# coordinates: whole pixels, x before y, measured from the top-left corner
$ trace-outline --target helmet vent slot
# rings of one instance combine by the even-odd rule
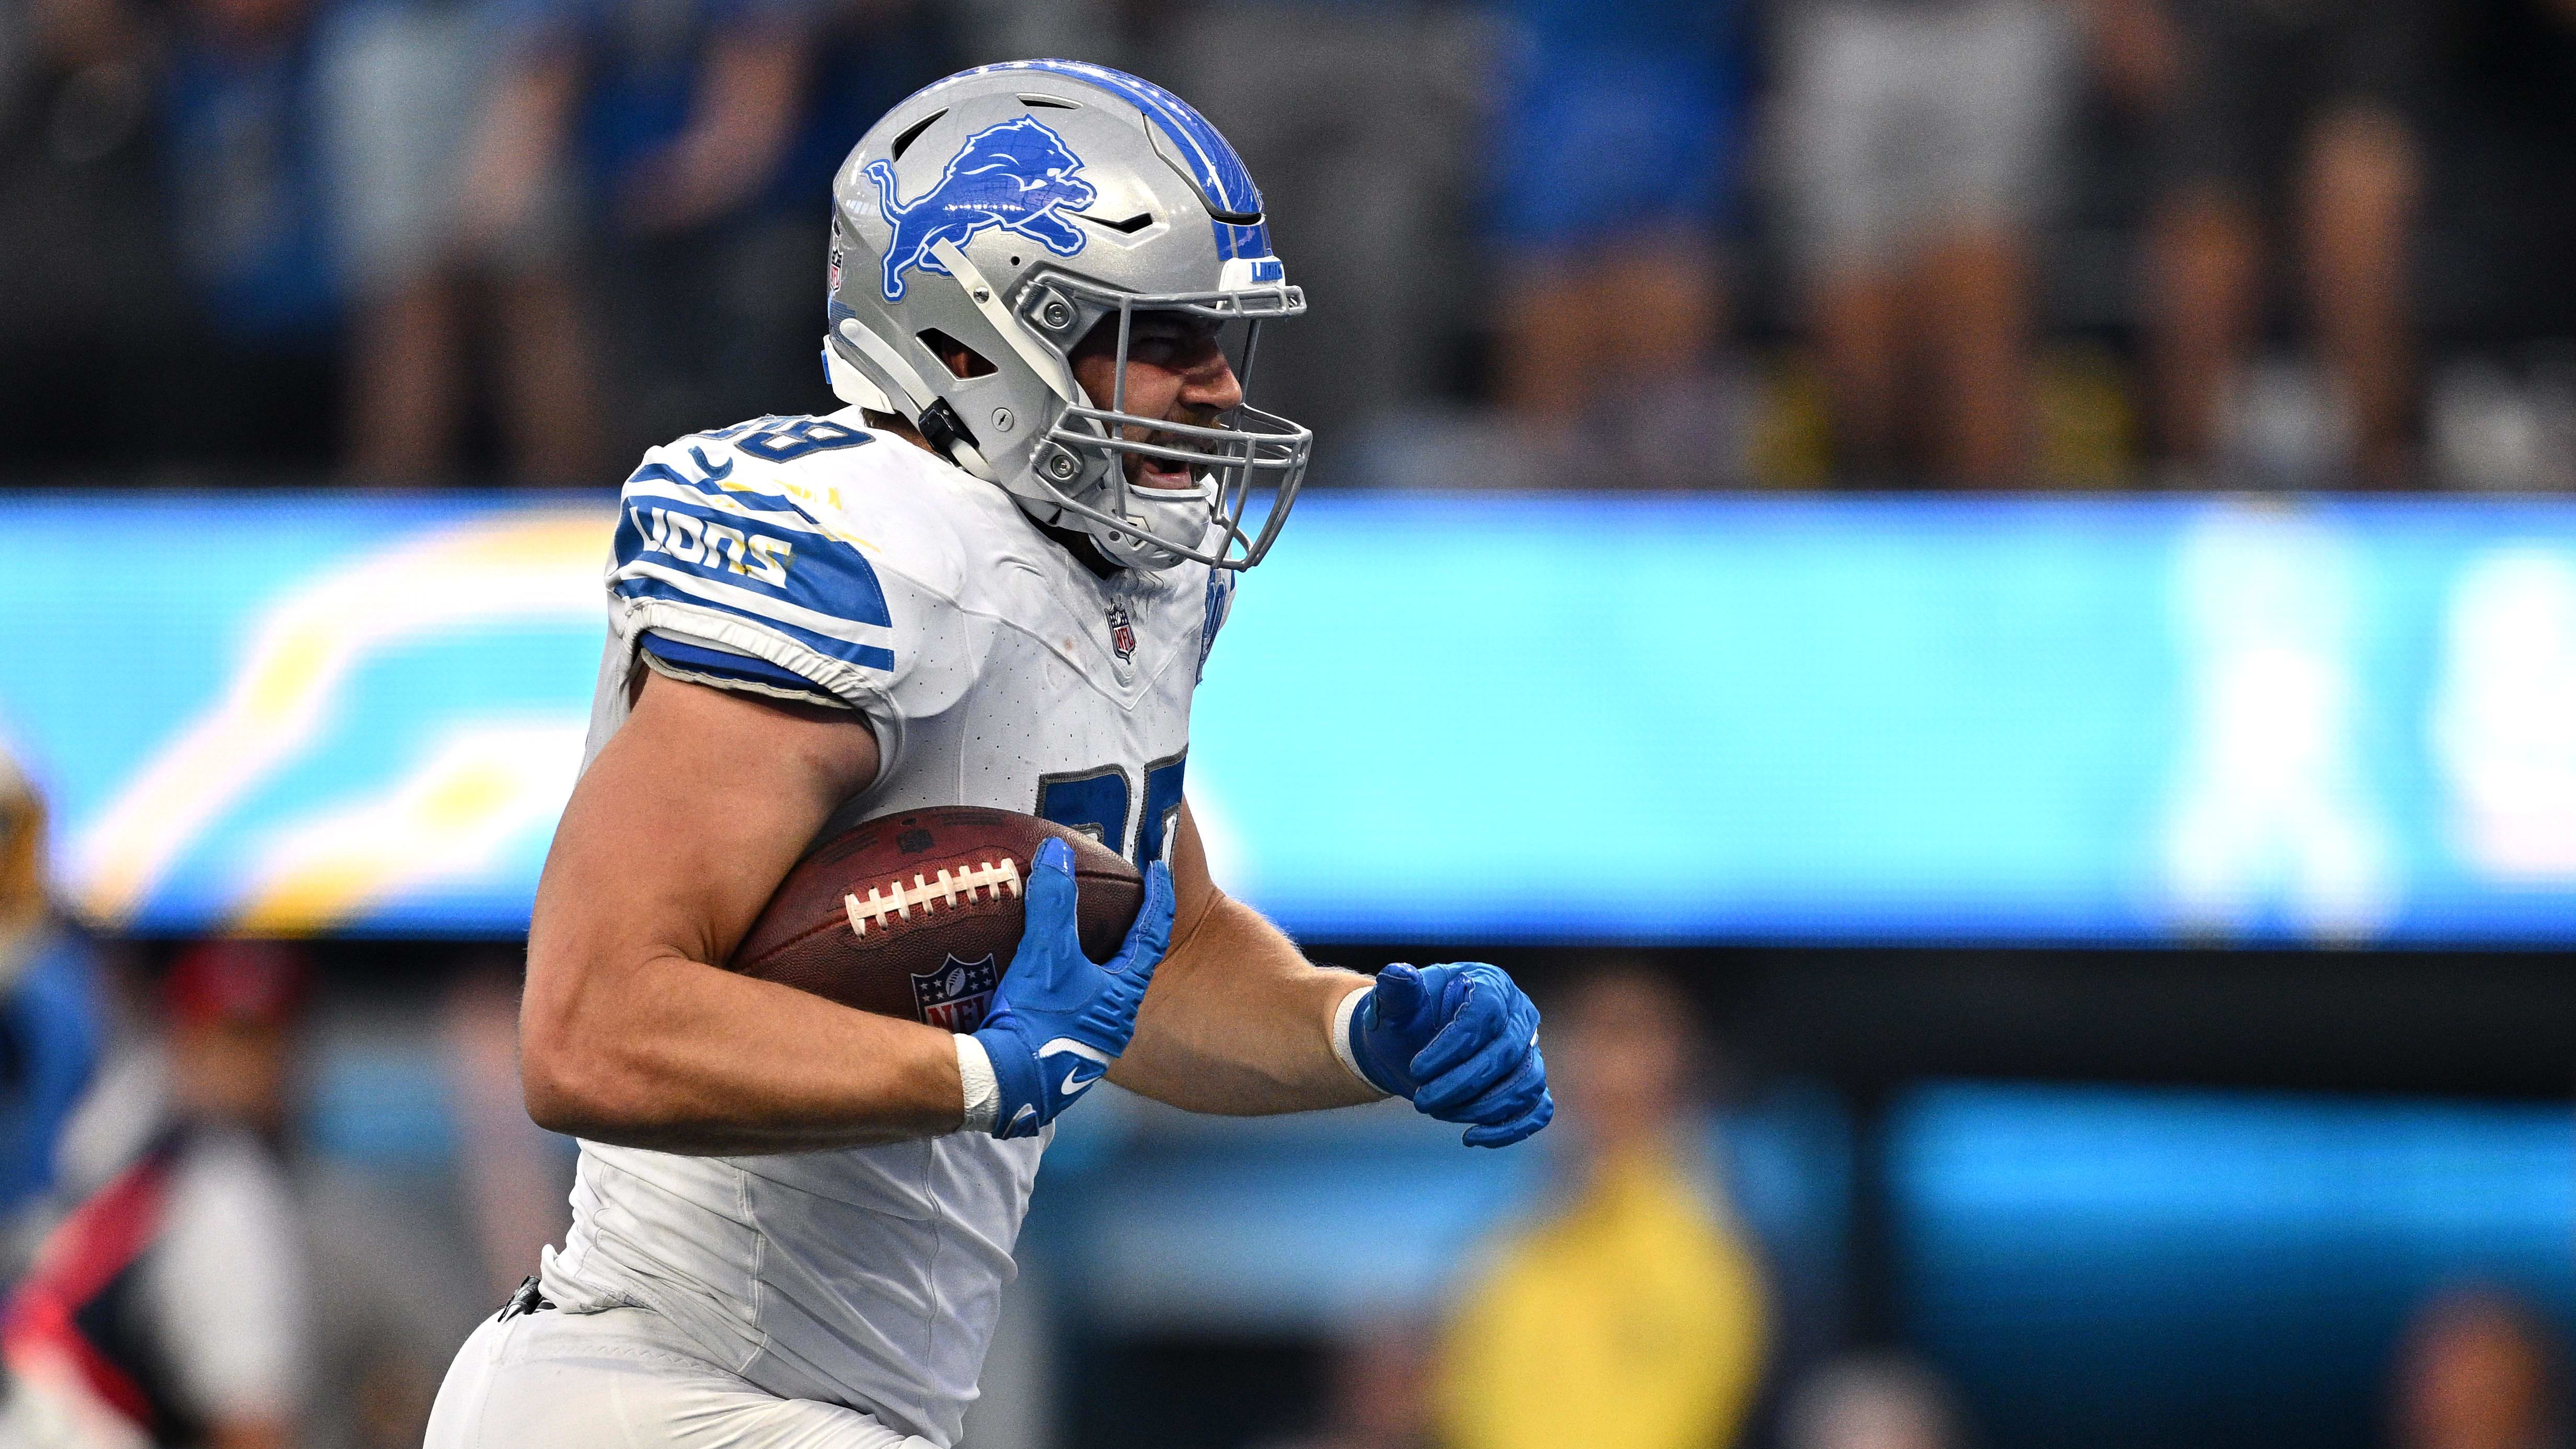
[[[899,160],[920,135],[947,114],[947,110],[942,108],[908,128],[895,138],[889,149],[889,159]]]
[[[1100,227],[1125,234],[1134,234],[1152,223],[1154,218],[1150,212],[1136,214],[1127,218],[1115,220],[1082,212],[1074,212],[1070,214]]]
[[[952,374],[962,380],[992,375],[998,371],[996,364],[972,348],[937,329],[926,329],[916,334],[918,340],[934,354]]]
[[[1081,109],[1079,102],[1050,95],[1023,93],[1017,96],[1024,106],[1031,109]]]

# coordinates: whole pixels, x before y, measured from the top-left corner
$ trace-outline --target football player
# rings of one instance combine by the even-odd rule
[[[863,137],[836,180],[826,368],[846,408],[827,417],[768,417],[655,448],[626,485],[608,587],[612,625],[585,771],[564,816],[536,897],[522,1025],[525,1093],[537,1121],[583,1139],[569,1241],[459,1353],[431,1419],[431,1449],[541,1445],[950,1446],[976,1385],[1049,1124],[1100,1078],[1199,1113],[1274,1114],[1400,1096],[1492,1147],[1535,1133],[1552,1114],[1529,1000],[1493,966],[1392,967],[1375,979],[1310,964],[1278,929],[1213,884],[1184,792],[1189,701],[1241,571],[1261,561],[1298,490],[1311,434],[1246,406],[1228,337],[1304,309],[1270,248],[1259,196],[1234,150],[1195,109],[1155,85],[1097,65],[1037,60],[966,71],[905,100]],[[988,1002],[939,1003],[962,1033],[861,1011],[719,969],[791,865],[818,835],[884,812],[956,803],[1031,813],[1092,834],[1146,868],[1146,902],[1121,953],[1097,966],[1076,941],[1069,851],[1051,841],[1030,865],[1025,938]]]

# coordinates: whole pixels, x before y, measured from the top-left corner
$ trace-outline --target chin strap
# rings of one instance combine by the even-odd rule
[[[986,481],[993,481],[992,472],[948,400],[938,399],[922,410],[915,424],[924,438],[935,449]]]

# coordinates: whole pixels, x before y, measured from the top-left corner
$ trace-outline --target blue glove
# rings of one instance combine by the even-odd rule
[[[1060,840],[1048,839],[1035,854],[1026,884],[1024,933],[981,1028],[973,1034],[991,1061],[999,1096],[994,1135],[1005,1138],[1033,1136],[1102,1076],[1131,1040],[1140,1003],[1168,942],[1176,903],[1168,867],[1159,861],[1147,869],[1143,904],[1119,954],[1104,966],[1089,961],[1079,940],[1071,849]]]
[[[1538,1012],[1524,992],[1499,968],[1479,962],[1420,968],[1398,963],[1384,968],[1363,1003],[1351,1013],[1348,1046],[1363,1075],[1381,1090],[1410,1099],[1418,1110],[1441,1121],[1470,1124],[1462,1139],[1469,1146],[1501,1147],[1525,1139],[1545,1126],[1555,1113],[1537,1040]]]

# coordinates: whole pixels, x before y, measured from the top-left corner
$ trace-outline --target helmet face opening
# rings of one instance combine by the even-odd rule
[[[1063,407],[1039,451],[1033,480],[1053,506],[1083,523],[1115,560],[1132,566],[1163,567],[1183,558],[1226,569],[1250,568],[1266,555],[1302,484],[1313,442],[1312,430],[1243,403],[1204,424],[1133,412],[1126,393],[1139,322],[1160,312],[1216,322],[1218,347],[1247,397],[1263,321],[1302,314],[1303,293],[1284,284],[1253,290],[1139,295],[1102,288],[1078,278],[1050,275],[1033,279],[1020,305],[1038,321],[1057,316],[1056,334],[1082,340],[1058,349],[1071,373],[1072,351],[1097,334],[1108,334],[1112,395],[1103,406],[1086,396]],[[1130,479],[1129,460],[1186,466],[1196,484],[1188,489],[1140,484]]]
[[[1262,323],[1302,314],[1305,300],[1271,252],[1258,194],[1229,144],[1186,102],[1134,76],[1077,62],[1036,61],[981,68],[940,82],[895,108],[858,144],[836,182],[829,371],[845,400],[887,400],[956,464],[1006,489],[1038,523],[1081,531],[1116,565],[1159,570],[1189,559],[1219,569],[1246,569],[1266,556],[1300,488],[1311,454],[1312,430],[1248,405],[1167,417],[1169,397],[1130,399],[1130,364],[1157,361],[1155,314],[1180,314],[1209,323],[1238,382],[1248,387]],[[956,376],[952,357],[980,358],[993,367]],[[1087,374],[1106,397],[1085,389],[1074,374],[1078,349]]]

